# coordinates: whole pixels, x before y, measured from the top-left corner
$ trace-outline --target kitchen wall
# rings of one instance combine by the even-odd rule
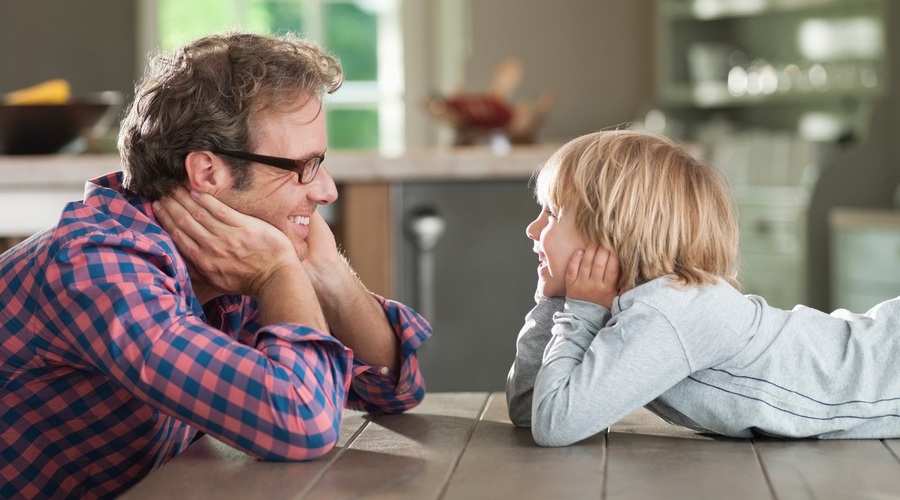
[[[514,57],[522,61],[524,77],[515,97],[533,101],[545,89],[557,93],[557,102],[539,135],[539,140],[546,142],[564,142],[579,135],[631,121],[643,115],[653,95],[654,69],[654,4],[652,0],[471,0],[471,43],[466,69],[466,87],[470,90],[483,89],[491,79],[495,67],[503,58]]]
[[[0,94],[53,78],[64,78],[70,82],[74,95],[110,90],[120,91],[126,96],[132,95],[136,71],[135,0],[8,0],[3,2],[0,17]]]

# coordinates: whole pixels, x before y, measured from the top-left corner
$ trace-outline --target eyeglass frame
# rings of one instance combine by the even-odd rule
[[[294,172],[298,175],[298,181],[302,184],[309,184],[314,180],[320,167],[325,160],[325,153],[308,159],[295,159],[257,154],[233,150],[215,150],[216,154],[227,156],[259,163]],[[308,175],[308,179],[304,181],[304,174]]]

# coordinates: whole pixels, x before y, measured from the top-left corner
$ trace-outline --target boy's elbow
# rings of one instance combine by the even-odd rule
[[[515,399],[510,399],[508,402],[508,413],[511,423],[517,427],[530,427],[532,418],[530,404],[524,404]]]
[[[517,427],[531,427],[531,422],[530,417],[515,414],[510,412],[509,416],[512,424]]]
[[[546,429],[535,425],[536,426],[532,426],[532,434],[536,444],[543,447],[561,447],[571,445],[578,441],[578,439],[573,439],[572,436],[567,436],[563,434],[553,432],[552,429]]]
[[[541,411],[541,408],[536,408],[532,415],[532,434],[535,441],[539,446],[548,447],[556,447],[567,446],[584,439],[582,425],[562,415],[555,415],[546,411]]]

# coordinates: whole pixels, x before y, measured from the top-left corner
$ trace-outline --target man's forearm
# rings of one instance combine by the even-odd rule
[[[328,325],[316,294],[303,267],[298,261],[296,265],[282,267],[261,287],[257,298],[260,305],[260,315],[261,323],[265,325],[281,323],[296,323],[305,325],[324,333],[328,332]]]
[[[313,280],[326,319],[333,335],[353,350],[358,359],[368,364],[382,366],[395,370],[399,368],[399,343],[392,326],[388,321],[383,308],[358,279],[346,262],[334,267],[334,272],[328,274],[326,279]]]

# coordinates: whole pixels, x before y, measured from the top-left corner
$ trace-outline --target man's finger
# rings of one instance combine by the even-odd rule
[[[214,196],[210,194],[197,192],[192,190],[189,194],[190,199],[207,212],[212,215],[213,219],[233,227],[241,227],[245,225],[243,220],[244,214],[238,212],[219,200]]]
[[[185,197],[186,191],[179,187],[182,191],[177,190],[171,195],[164,198],[159,201],[161,209],[157,211],[157,218],[164,229],[171,234],[178,230],[195,239],[206,238],[212,234],[208,225],[204,223],[203,219],[210,219],[211,217],[202,217],[199,221],[194,212],[199,208],[203,209],[194,203],[189,202],[190,196]]]

